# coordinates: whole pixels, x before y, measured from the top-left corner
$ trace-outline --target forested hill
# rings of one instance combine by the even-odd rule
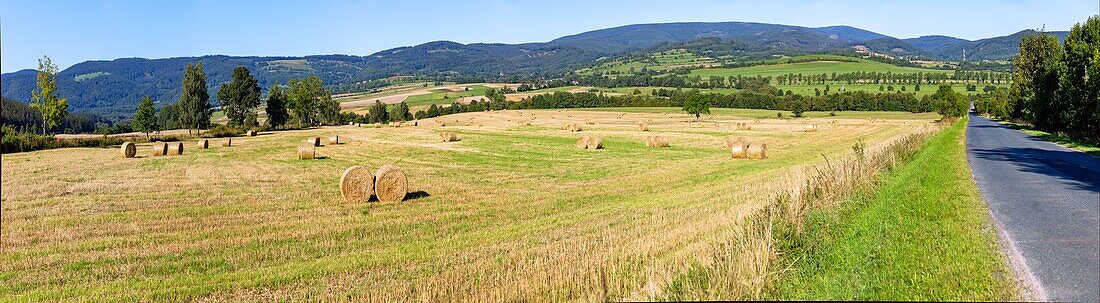
[[[1001,59],[1011,57],[1021,34],[975,41],[956,39],[930,39],[926,37],[901,40],[881,34],[848,26],[836,26],[816,28],[773,24],[738,22],[640,24],[592,31],[559,38],[546,43],[504,44],[477,43],[469,44],[439,41],[381,51],[367,56],[329,55],[298,57],[252,57],[212,56],[157,59],[128,58],[105,61],[87,61],[65,69],[57,75],[60,95],[68,99],[71,112],[85,111],[111,117],[130,116],[143,96],[150,96],[161,105],[175,102],[179,95],[185,64],[201,62],[207,75],[212,97],[220,84],[228,81],[234,66],[245,66],[251,70],[263,88],[310,75],[317,75],[327,84],[345,84],[397,75],[420,75],[441,79],[481,78],[504,81],[545,76],[556,76],[594,64],[598,58],[615,56],[664,44],[698,45],[702,47],[730,47],[726,51],[752,58],[778,54],[796,54],[847,51],[860,44],[874,51],[898,55],[955,58],[954,54],[967,49],[968,59]],[[35,71],[25,70],[0,75],[0,95],[27,103],[34,87]],[[701,39],[718,39],[724,43],[690,43]]]

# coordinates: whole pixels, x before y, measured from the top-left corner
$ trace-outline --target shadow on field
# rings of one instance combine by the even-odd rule
[[[405,201],[413,200],[423,198],[429,197],[432,196],[428,193],[422,190],[418,191],[416,191],[407,193],[404,200]]]
[[[1024,171],[1042,174],[1057,178],[1065,183],[1081,189],[1092,191],[1100,191],[1100,159],[1085,153],[1047,150],[1032,148],[997,148],[993,149],[973,149],[974,156],[981,158],[999,161],[1010,161]]]

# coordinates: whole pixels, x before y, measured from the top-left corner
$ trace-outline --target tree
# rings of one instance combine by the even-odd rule
[[[326,125],[336,125],[343,124],[343,118],[340,114],[340,107],[339,102],[333,100],[330,93],[326,90],[322,90],[321,94],[317,98],[317,102],[318,118],[320,123]]]
[[[177,103],[173,103],[162,107],[158,115],[158,128],[162,130],[171,129],[177,129],[183,127],[181,123],[181,116],[180,105]]]
[[[287,122],[288,116],[286,105],[288,98],[285,93],[283,93],[278,84],[271,86],[269,91],[269,95],[267,99],[265,111],[267,116],[267,124],[273,128],[280,128]]]
[[[210,124],[210,117],[212,113],[207,86],[207,79],[201,63],[193,65],[189,64],[186,66],[181,95],[177,103],[180,111],[179,121],[182,126],[187,128],[189,133],[193,130],[198,130],[208,128]]]
[[[937,91],[930,98],[935,105],[938,113],[947,117],[960,117],[966,113],[969,106],[964,97],[960,94],[954,92],[950,84],[942,84]]]
[[[1058,85],[1058,75],[1059,63],[1062,59],[1062,50],[1055,36],[1044,33],[1028,34],[1021,38],[1019,55],[1013,60],[1015,71],[1012,89],[1014,95],[1019,98],[1013,111],[1013,116],[1030,121],[1041,129],[1050,130],[1058,129],[1060,123],[1056,117],[1056,110],[1059,105],[1054,98]]]
[[[229,125],[250,128],[256,125],[256,115],[255,108],[259,106],[260,102],[260,88],[257,80],[253,77],[248,69],[240,65],[233,70],[231,81],[221,85],[217,93],[217,97],[229,121]]]
[[[389,119],[386,108],[386,105],[376,100],[376,102],[368,111],[368,123],[385,123],[389,121]]]
[[[310,76],[303,79],[296,79],[289,82],[290,87],[288,95],[289,98],[288,107],[299,125],[310,126],[315,125],[319,107],[328,110],[331,105],[327,102],[331,100],[331,94],[323,88],[323,82],[318,76]],[[327,96],[329,100],[322,100]],[[322,105],[320,101],[326,101]]]
[[[697,121],[702,113],[710,114],[710,101],[707,97],[702,94],[693,94],[685,100],[683,106],[683,110],[687,112],[696,116]]]
[[[42,119],[43,134],[48,133],[48,130],[60,124],[62,120],[67,114],[67,100],[58,96],[56,78],[58,71],[57,67],[48,56],[43,56],[39,61],[39,65],[36,83],[37,89],[32,91],[32,102],[30,106],[36,109],[41,113]]]
[[[156,109],[153,101],[150,97],[146,96],[140,102],[138,106],[131,125],[133,129],[145,133],[148,137],[150,133],[155,132],[160,130],[156,115]]]
[[[1064,41],[1064,67],[1059,78],[1059,91],[1057,96],[1060,112],[1057,119],[1065,121],[1067,130],[1071,132],[1085,135],[1093,138],[1100,138],[1100,16],[1092,16],[1083,24],[1075,24]]]
[[[409,111],[409,108],[405,102],[402,102],[397,104],[391,105],[389,111],[388,116],[391,120],[396,121],[406,121],[412,118]]]

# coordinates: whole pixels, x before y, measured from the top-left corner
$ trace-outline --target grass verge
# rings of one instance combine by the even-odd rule
[[[1025,133],[1039,138],[1043,140],[1058,144],[1069,148],[1087,153],[1096,156],[1100,156],[1100,143],[1096,142],[1090,142],[1069,136],[1064,134],[1052,133],[1034,129],[1028,125],[1002,120],[994,120],[1010,128],[1019,130]]]
[[[964,138],[965,120],[960,120],[931,139],[923,150],[915,154],[909,163],[883,176],[876,190],[863,190],[833,207],[813,209],[807,212],[806,221],[801,233],[780,238],[778,245],[783,254],[778,265],[788,267],[775,286],[775,296],[781,299],[844,300],[932,300],[996,301],[1017,300],[1021,297],[996,242],[994,227],[970,175],[965,155]]]

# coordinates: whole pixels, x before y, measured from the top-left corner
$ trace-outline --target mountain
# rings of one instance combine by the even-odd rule
[[[238,66],[248,66],[263,88],[314,74],[330,85],[354,83],[396,75],[419,75],[447,79],[519,79],[561,75],[596,63],[599,58],[617,56],[654,48],[687,48],[711,56],[725,55],[726,60],[760,60],[774,55],[849,52],[859,45],[874,51],[896,56],[959,60],[965,48],[968,60],[1003,59],[1015,55],[1020,37],[1031,31],[1025,31],[1008,36],[971,41],[943,36],[927,36],[903,40],[850,26],[808,27],[746,22],[685,22],[677,23],[627,25],[566,36],[543,43],[510,44],[488,43],[463,44],[447,41],[437,41],[385,50],[367,56],[331,55],[297,57],[211,56],[157,59],[127,58],[105,61],[86,61],[65,69],[58,74],[59,94],[69,100],[70,112],[86,111],[114,118],[131,116],[140,98],[150,96],[161,105],[172,103],[179,97],[185,64],[202,62],[212,97],[219,85],[230,80],[232,69]],[[0,75],[0,95],[25,102],[29,101],[37,73],[31,69]],[[1067,32],[1053,32],[1063,39]]]
[[[817,28],[772,24],[745,22],[684,22],[682,23],[638,24],[598,30],[567,36],[552,40],[549,44],[572,46],[588,50],[612,54],[631,50],[642,49],[663,43],[687,42],[701,38],[711,37],[779,48],[790,47],[813,50],[826,50],[848,44],[887,36],[872,32],[847,26],[836,26]]]
[[[928,52],[937,58],[952,61],[962,61],[965,54],[965,59],[969,61],[994,60],[1010,59],[1018,53],[1019,43],[1023,36],[1036,33],[1034,30],[1024,30],[1011,35],[983,39],[973,41],[946,36],[925,36],[903,40]],[[1068,31],[1053,31],[1046,33],[1056,35],[1060,42],[1068,35]]]

